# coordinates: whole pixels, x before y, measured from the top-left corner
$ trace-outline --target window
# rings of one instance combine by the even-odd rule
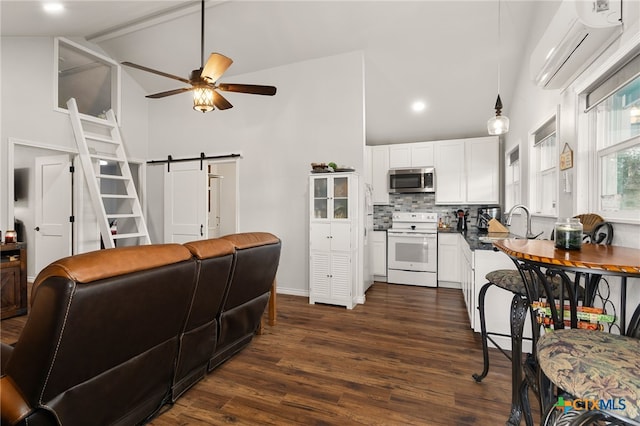
[[[112,108],[119,117],[119,65],[111,59],[95,53],[78,44],[61,38],[55,40],[56,59],[56,81],[54,85],[56,91],[55,102],[55,108],[67,110],[67,101],[71,98],[75,98],[78,106],[79,112],[96,117],[105,118],[105,112]]]
[[[558,178],[557,165],[558,153],[556,137],[556,117],[555,115],[532,133],[533,145],[533,152],[531,157],[532,185],[531,200],[532,212],[544,215],[556,215]]]
[[[521,203],[520,167],[519,152],[519,147],[517,147],[506,154],[505,165],[506,163],[505,176],[505,208],[509,209],[514,206]]]
[[[597,181],[594,186],[597,191],[593,200],[595,210],[605,217],[623,219],[640,219],[640,70],[640,56],[637,56],[587,95],[587,111],[590,133],[591,150],[595,153],[591,168],[595,173]]]

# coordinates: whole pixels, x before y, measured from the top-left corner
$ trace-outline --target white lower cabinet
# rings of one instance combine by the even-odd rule
[[[512,260],[503,252],[491,250],[471,250],[465,239],[461,235],[462,254],[461,258],[462,289],[472,329],[480,334],[481,328],[478,306],[480,289],[487,283],[486,276],[491,271],[501,269],[516,269]],[[506,350],[511,350],[510,329],[510,316],[513,293],[492,285],[488,290],[485,297],[485,316],[487,332],[498,333],[505,336],[491,336]],[[524,331],[524,337],[531,337],[531,321],[527,318]],[[523,351],[530,352],[532,348],[529,341],[523,341]],[[489,345],[493,346],[489,340]]]
[[[474,283],[474,272],[473,267],[474,263],[473,258],[473,253],[468,244],[462,235],[459,235],[460,247],[460,264],[461,286],[467,310],[468,315],[470,319],[470,325],[473,330],[474,328],[474,321],[477,303],[476,302],[476,295]]]
[[[438,287],[461,288],[461,272],[458,266],[460,263],[460,239],[461,237],[459,233],[438,233]]]
[[[323,252],[312,252],[310,256],[311,260],[310,265],[310,273],[312,284],[310,291],[310,299],[311,303],[319,302],[345,305],[349,308],[353,307],[351,290],[352,286],[351,259],[351,253]]]

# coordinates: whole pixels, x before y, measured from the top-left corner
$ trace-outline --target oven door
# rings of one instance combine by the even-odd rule
[[[429,272],[437,272],[437,233],[404,232],[388,231],[388,268],[398,270]]]

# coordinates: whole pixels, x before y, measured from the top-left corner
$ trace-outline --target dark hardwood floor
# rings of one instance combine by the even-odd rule
[[[504,424],[510,412],[511,378],[510,362],[495,349],[491,350],[491,371],[480,385],[471,378],[472,373],[482,371],[481,338],[470,329],[462,295],[459,290],[426,288],[375,283],[367,293],[366,303],[351,310],[330,305],[308,305],[308,298],[278,294],[278,324],[274,327],[266,326],[264,334],[256,336],[249,346],[183,395],[172,407],[168,407],[150,423],[155,426],[198,425],[494,425]],[[2,342],[16,341],[26,316],[1,321]]]

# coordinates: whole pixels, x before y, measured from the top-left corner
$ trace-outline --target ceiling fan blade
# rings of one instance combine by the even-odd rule
[[[153,94],[145,96],[148,98],[156,99],[165,97],[193,90],[193,86],[189,88],[182,88]]]
[[[222,83],[218,85],[219,90],[225,91],[243,93],[253,94],[264,95],[272,96],[276,94],[276,87],[272,86],[255,85],[245,84],[232,84]]]
[[[229,101],[216,91],[214,89],[213,94],[213,100],[214,104],[217,109],[222,110],[228,109],[233,107],[233,106]]]
[[[184,82],[185,83],[190,84],[191,82],[190,80],[177,76],[160,71],[156,70],[140,65],[125,61],[120,64],[127,66],[148,72],[169,78]]]
[[[205,64],[201,73],[201,78],[205,79],[212,83],[218,80],[222,75],[230,66],[234,62],[230,58],[218,53],[212,53]]]

